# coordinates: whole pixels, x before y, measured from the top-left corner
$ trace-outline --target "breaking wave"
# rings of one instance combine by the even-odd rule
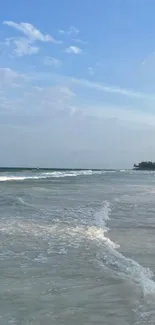
[[[0,182],[12,181],[16,181],[33,180],[45,179],[56,178],[70,177],[83,176],[90,176],[96,174],[101,174],[102,172],[102,171],[84,170],[77,171],[73,170],[74,171],[57,171],[40,173],[32,175],[33,174],[26,175],[22,174],[18,175],[9,174],[0,176]]]
[[[79,247],[84,243],[93,243],[97,247],[96,262],[102,267],[114,272],[112,273],[117,276],[128,281],[139,288],[141,293],[141,300],[139,300],[135,309],[138,320],[135,324],[154,324],[154,315],[152,309],[148,312],[148,302],[150,301],[155,303],[155,283],[153,280],[153,274],[151,270],[142,266],[136,261],[125,256],[118,250],[119,246],[108,237],[107,232],[108,234],[107,222],[110,218],[111,208],[110,202],[104,200],[103,204],[99,210],[93,213],[93,218],[90,223],[86,225],[78,224],[77,225],[67,224],[63,222],[59,222],[53,225],[40,224],[29,220],[18,220],[11,223],[4,224],[0,224],[0,232],[1,232],[17,236],[19,234],[30,236],[47,238],[49,241],[48,249],[45,255],[40,255],[34,260],[38,263],[46,263],[50,254],[52,247],[51,236],[54,240],[55,237],[75,247]],[[67,254],[67,250],[64,246],[60,251],[59,254]],[[88,175],[85,171],[80,171],[78,175]],[[58,175],[54,177],[65,177],[69,175],[62,172],[63,176]],[[71,176],[78,176],[76,175],[74,171]],[[150,323],[150,319],[152,320],[153,316],[153,323]],[[89,174],[93,173],[91,170]],[[43,175],[47,177],[49,175]]]
[[[86,225],[80,224],[74,225],[71,223],[57,222],[53,225],[38,223],[28,220],[19,219],[11,221],[12,220],[7,221],[1,220],[0,225],[0,232],[12,235],[22,234],[27,236],[42,237],[49,239],[52,237],[59,238],[60,240],[64,240],[72,245],[77,247],[82,245],[87,239],[88,245],[91,240],[99,249],[96,256],[97,260],[101,267],[105,267],[111,270],[120,277],[126,279],[139,286],[141,290],[142,296],[152,295],[153,293],[155,299],[155,283],[153,280],[154,274],[150,269],[142,266],[133,259],[125,257],[118,249],[119,245],[111,240],[108,236],[107,220],[110,220],[111,206],[109,201],[104,201],[100,209],[94,212],[92,220]]]

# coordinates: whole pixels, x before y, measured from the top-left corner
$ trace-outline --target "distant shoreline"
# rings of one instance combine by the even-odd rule
[[[143,170],[150,171],[148,170],[152,171],[155,171],[155,162],[148,161],[144,161],[137,164],[134,164],[133,169],[134,170]]]
[[[101,168],[99,169],[91,168],[49,168],[45,167],[47,168],[40,167],[42,168],[36,167],[0,167],[0,173],[3,172],[31,172],[53,172],[74,171],[100,171],[98,172],[107,171],[107,172],[114,171],[119,171],[123,169]]]
[[[0,167],[0,172],[5,172],[5,171],[7,172],[12,171],[16,172],[21,171],[36,171],[34,172],[39,171],[90,171],[88,170],[97,171],[101,171],[104,169],[100,169],[84,168],[41,168],[37,167],[39,168],[33,167]],[[113,170],[111,169],[105,169],[108,170]]]

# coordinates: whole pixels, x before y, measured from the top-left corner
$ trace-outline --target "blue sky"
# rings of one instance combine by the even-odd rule
[[[38,1],[2,0],[0,16],[0,146],[3,153],[0,159],[0,165],[32,165],[64,167],[91,167],[95,168],[131,167],[135,161],[143,159],[155,159],[155,146],[154,142],[155,130],[155,48],[154,35],[155,23],[154,16],[155,4],[153,0],[147,2],[143,0],[87,1],[55,1],[46,0]]]

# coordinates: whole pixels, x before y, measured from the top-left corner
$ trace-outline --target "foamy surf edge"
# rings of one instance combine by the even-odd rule
[[[90,170],[67,170],[61,171],[63,170],[51,171],[43,172],[39,171],[33,174],[25,175],[24,172],[18,172],[17,174],[13,174],[13,172],[5,172],[0,174],[0,182],[15,181],[37,180],[39,180],[50,179],[55,178],[74,177],[81,176],[102,175],[117,173],[118,172],[123,173],[127,170],[94,170],[88,169]]]
[[[111,230],[107,228],[107,221],[110,220],[110,215],[112,210],[111,205],[109,201],[104,201],[102,208],[94,214],[94,218],[96,226],[96,228],[90,228],[86,232],[90,239],[95,239],[100,240],[106,244],[107,250],[105,250],[101,253],[98,254],[99,261],[101,266],[107,266],[115,271],[118,276],[125,279],[130,281],[134,284],[138,285],[141,289],[142,297],[147,297],[151,295],[155,298],[155,282],[153,281],[154,273],[148,268],[141,265],[136,261],[123,255],[119,250],[120,246],[111,240],[106,233]]]
[[[153,280],[153,273],[149,268],[145,268],[136,261],[125,256],[118,250],[119,246],[108,237],[107,221],[110,220],[112,209],[112,204],[108,201],[104,201],[100,208],[96,211],[94,211],[93,216],[92,223],[88,225],[84,225],[80,224],[74,227],[74,226],[61,223],[53,225],[47,225],[37,224],[29,221],[19,221],[15,223],[4,225],[6,226],[2,228],[0,224],[0,230],[8,234],[13,234],[16,236],[21,233],[26,236],[30,234],[31,236],[48,238],[50,242],[52,237],[57,236],[68,242],[78,248],[81,244],[87,242],[89,246],[90,242],[97,248],[97,251],[95,263],[99,263],[100,267],[107,268],[107,271],[112,270],[114,275],[130,283],[140,289],[141,295],[141,300],[138,304],[142,302],[141,310],[139,310],[139,304],[135,312],[139,315],[136,317],[141,317],[141,323],[134,323],[137,324],[149,324],[149,322],[143,323],[144,316],[142,313],[144,303],[144,309],[146,308],[145,304],[150,298],[153,302],[155,299],[155,283]],[[34,259],[34,262],[41,263],[46,263],[48,260],[48,256],[38,255],[38,257]],[[47,253],[50,257],[52,250],[52,241],[51,246],[49,245]],[[62,247],[59,254],[67,254],[67,250]],[[147,318],[152,317],[151,311]]]
[[[102,171],[86,170],[81,170],[79,171],[59,171],[47,172],[41,173],[37,175],[4,175],[0,176],[0,182],[15,181],[33,180],[37,180],[55,178],[74,177],[80,176],[84,176],[99,175],[103,172]]]

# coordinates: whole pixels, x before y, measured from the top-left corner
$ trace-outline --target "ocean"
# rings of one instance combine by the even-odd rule
[[[101,171],[87,170],[4,170],[0,171],[0,325],[7,325],[12,324],[19,325],[102,325],[151,325],[155,325],[155,178],[155,172],[118,170]]]

